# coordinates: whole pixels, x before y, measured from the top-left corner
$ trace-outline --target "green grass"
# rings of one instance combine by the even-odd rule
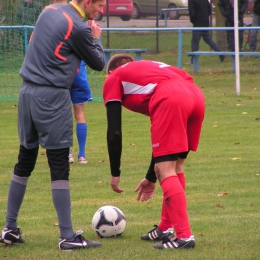
[[[259,259],[260,251],[259,243],[260,237],[259,219],[260,215],[259,189],[260,179],[259,140],[260,112],[259,108],[260,98],[260,89],[257,76],[244,74],[241,80],[241,96],[235,96],[234,74],[223,73],[206,73],[194,75],[195,81],[203,90],[206,100],[206,112],[199,149],[196,153],[190,153],[186,163],[187,197],[190,222],[196,241],[196,248],[192,250],[165,250],[161,251],[153,250],[152,243],[140,241],[140,236],[150,230],[160,220],[161,190],[158,184],[153,200],[147,203],[138,202],[134,190],[139,181],[143,178],[149,164],[150,154],[149,118],[123,109],[123,145],[121,186],[125,192],[118,195],[112,191],[109,184],[109,167],[106,143],[106,117],[103,102],[88,103],[85,107],[89,130],[87,145],[87,153],[88,165],[72,164],[70,180],[72,203],[72,216],[74,229],[85,229],[84,235],[91,240],[96,239],[91,227],[91,219],[98,207],[109,204],[117,205],[125,214],[127,221],[127,227],[121,238],[112,239],[101,239],[103,246],[99,248],[72,252],[62,252],[58,250],[59,229],[53,223],[58,220],[52,203],[49,172],[45,154],[45,150],[41,149],[35,170],[30,178],[25,197],[19,216],[19,222],[26,244],[9,247],[0,246],[0,259],[103,259],[107,260],[160,259],[229,260]],[[17,156],[19,144],[17,133],[17,109],[15,101],[0,102],[1,113],[0,118],[0,147],[1,151],[0,164],[0,227],[5,225],[6,204],[9,182]],[[77,153],[76,137],[74,137],[73,153]]]
[[[260,90],[258,76],[258,59],[249,57],[240,59],[241,74],[240,79],[241,93],[239,97],[235,95],[235,75],[232,71],[232,60],[228,57],[222,64],[217,57],[200,57],[200,73],[194,75],[192,66],[184,65],[183,69],[192,74],[196,84],[202,88],[206,99],[206,112],[199,149],[196,153],[190,153],[186,165],[187,195],[191,227],[196,238],[196,249],[191,251],[157,251],[152,248],[153,243],[140,242],[140,236],[148,231],[159,221],[162,196],[159,184],[152,200],[147,203],[137,202],[134,190],[139,181],[144,177],[150,161],[150,153],[149,118],[123,109],[123,145],[121,186],[124,190],[123,194],[117,194],[112,191],[109,184],[109,167],[106,143],[106,119],[105,110],[102,100],[102,85],[106,74],[89,70],[89,74],[94,100],[99,102],[88,103],[85,107],[89,130],[87,145],[87,153],[88,165],[71,164],[70,182],[72,201],[72,215],[74,230],[85,229],[84,235],[90,239],[96,239],[91,227],[91,218],[100,206],[111,204],[118,206],[125,213],[127,220],[127,228],[121,238],[100,240],[104,244],[101,248],[70,252],[62,252],[57,249],[59,234],[58,228],[54,224],[57,220],[51,196],[49,171],[45,154],[45,150],[41,149],[35,170],[30,178],[25,197],[19,216],[19,223],[26,241],[24,245],[5,247],[0,244],[0,259],[103,259],[107,260],[128,259],[183,259],[206,260],[259,259],[260,251],[259,245],[260,235],[259,220],[260,214],[259,189],[260,175],[259,146]],[[18,74],[23,59],[15,51],[1,55],[0,84],[0,147],[1,151],[0,164],[0,228],[5,225],[6,204],[9,182],[17,156],[19,145],[17,134],[17,95],[21,79]],[[156,54],[155,43],[155,33],[129,34],[110,34],[110,48],[149,48],[151,52],[143,54],[142,58],[160,61],[177,66],[177,33],[161,33],[159,42],[160,52]],[[184,52],[190,50],[190,33],[184,35],[183,62],[189,61]],[[76,136],[74,136],[73,154],[77,154]],[[201,40],[201,50],[208,48]],[[102,38],[105,47],[106,33]],[[217,196],[223,194],[227,192],[227,196]]]

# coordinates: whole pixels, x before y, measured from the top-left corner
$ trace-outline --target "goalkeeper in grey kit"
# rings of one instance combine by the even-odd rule
[[[69,91],[80,65],[81,60],[85,61],[91,69],[102,71],[105,63],[103,48],[99,40],[102,30],[93,20],[99,12],[103,11],[106,0],[74,0],[69,4],[53,4],[46,7],[39,17],[32,35],[30,41],[20,73],[23,80],[19,93],[18,116],[20,147],[18,162],[15,166],[10,183],[5,227],[2,232],[0,242],[7,244],[23,243],[24,239],[21,235],[21,231],[17,224],[18,215],[26,189],[28,179],[34,169],[38,154],[39,145],[46,149],[46,153],[50,170],[52,197],[58,218],[60,233],[60,240],[58,244],[61,250],[70,250],[80,248],[98,247],[101,243],[85,239],[82,235],[82,231],[74,232],[72,227],[69,179],[69,166],[68,157],[69,149],[72,145],[73,122],[72,117],[71,100]],[[86,23],[82,20],[87,17],[90,20]]]

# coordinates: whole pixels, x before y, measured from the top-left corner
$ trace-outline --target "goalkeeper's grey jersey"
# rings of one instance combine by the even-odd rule
[[[94,40],[92,34],[91,29],[82,19],[77,11],[72,5],[68,4],[62,5],[54,4],[46,7],[39,17],[37,21],[29,43],[25,58],[21,69],[20,74],[24,81],[41,86],[50,86],[64,88],[70,88],[80,65],[80,61],[84,60],[90,68],[100,71],[104,68],[105,63],[104,52],[101,44],[98,40]]]

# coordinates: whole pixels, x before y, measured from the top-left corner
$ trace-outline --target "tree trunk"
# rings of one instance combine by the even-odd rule
[[[217,31],[216,38],[218,46],[222,49],[220,50],[226,51],[228,49],[227,42],[227,35],[225,30],[221,31]],[[214,0],[215,7],[215,11],[216,27],[225,27],[225,19],[222,15],[218,6],[218,0],[216,0],[215,2]]]

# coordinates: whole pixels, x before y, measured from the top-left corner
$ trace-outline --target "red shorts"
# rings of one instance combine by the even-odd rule
[[[198,146],[202,124],[204,117],[205,109],[204,96],[201,90],[194,83],[187,81],[172,79],[173,80],[168,80],[161,83],[156,87],[153,95],[150,101],[149,108],[151,124],[151,136],[153,155],[155,157],[184,152],[191,150],[196,151]]]

